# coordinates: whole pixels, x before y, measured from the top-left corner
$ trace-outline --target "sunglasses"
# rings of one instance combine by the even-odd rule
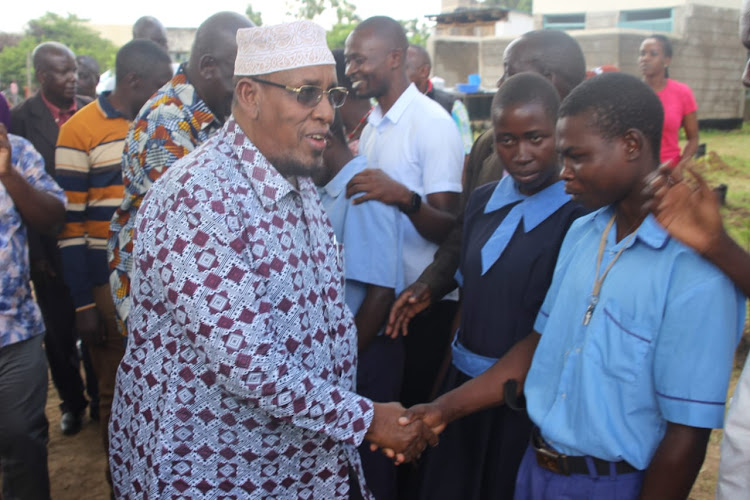
[[[296,88],[274,82],[252,77],[250,78],[259,83],[265,84],[281,88],[296,94],[297,101],[304,106],[309,107],[315,107],[321,100],[323,95],[326,94],[330,103],[333,108],[340,108],[345,102],[349,91],[343,87],[334,87],[328,90],[324,90],[318,86],[310,85],[304,85]]]

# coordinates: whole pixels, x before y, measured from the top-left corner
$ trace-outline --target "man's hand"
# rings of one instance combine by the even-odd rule
[[[82,341],[90,345],[95,345],[103,342],[106,338],[106,330],[102,324],[101,319],[96,307],[92,307],[87,309],[81,310],[76,312],[75,323],[75,327]]]
[[[411,192],[407,187],[392,179],[383,171],[379,169],[366,169],[353,177],[347,185],[346,193],[346,197],[350,198],[360,193],[365,193],[354,199],[352,204],[358,204],[372,200],[376,200],[388,205],[400,207],[407,207],[411,202]]]
[[[384,334],[392,338],[396,338],[400,334],[406,336],[408,333],[408,327],[409,323],[413,317],[424,310],[432,304],[432,293],[429,286],[421,282],[417,281],[405,289],[401,293],[392,306]]]
[[[644,193],[650,198],[644,207],[652,211],[660,224],[665,228],[670,235],[705,256],[727,236],[724,230],[717,200],[713,191],[699,174],[688,167],[688,172],[696,185],[694,188],[683,177],[680,165],[673,170],[663,166],[649,178]]]
[[[404,407],[395,403],[374,403],[374,416],[365,438],[372,443],[372,447],[381,448],[388,457],[393,459],[397,465],[404,462],[412,461],[419,457],[427,444],[434,446],[438,441],[437,435],[432,432],[420,419],[409,423],[402,423],[398,420],[406,413]]]
[[[0,122],[0,178],[5,176],[12,172],[11,159],[11,154],[12,152],[7,131],[4,125]]]
[[[45,279],[49,278],[50,279],[57,277],[57,273],[54,268],[54,267],[50,261],[46,259],[38,259],[31,262],[30,267],[30,272],[35,275],[39,275]]]

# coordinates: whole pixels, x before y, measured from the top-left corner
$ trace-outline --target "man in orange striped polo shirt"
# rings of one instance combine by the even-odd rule
[[[124,197],[121,162],[124,140],[132,120],[142,106],[154,92],[171,78],[170,58],[162,48],[148,40],[134,40],[123,46],[116,56],[117,79],[114,91],[102,93],[99,98],[82,109],[61,127],[55,152],[56,178],[68,197],[65,226],[59,237],[65,281],[70,289],[76,309],[76,330],[89,349],[99,385],[100,403],[100,423],[106,449],[107,429],[117,367],[124,351],[123,340],[116,327],[113,304],[109,284],[106,248],[110,219]]]

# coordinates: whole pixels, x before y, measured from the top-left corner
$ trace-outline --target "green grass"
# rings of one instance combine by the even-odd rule
[[[750,251],[750,123],[745,123],[742,129],[731,131],[701,130],[700,135],[700,142],[706,144],[706,155],[696,161],[696,170],[702,174],[713,187],[723,183],[728,186],[726,206],[722,208],[723,217],[728,231],[744,248]]]

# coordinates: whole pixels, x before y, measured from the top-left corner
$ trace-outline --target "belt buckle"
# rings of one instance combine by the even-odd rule
[[[547,449],[539,447],[535,447],[536,454],[536,458],[538,465],[553,472],[567,476],[570,475],[566,455],[557,453]]]

